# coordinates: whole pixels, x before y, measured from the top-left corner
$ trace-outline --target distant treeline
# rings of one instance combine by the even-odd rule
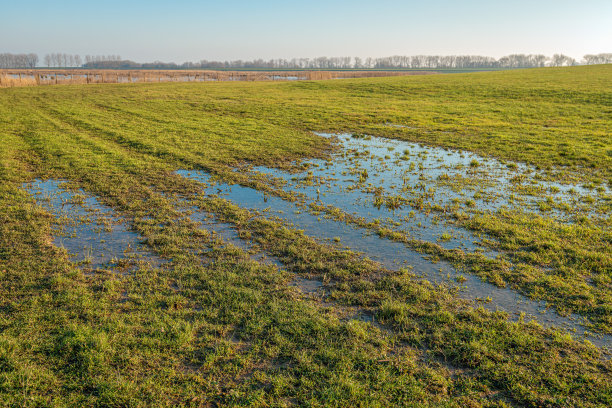
[[[0,53],[0,68],[33,68],[37,66],[38,60],[38,55],[33,53],[27,54],[22,54]]]
[[[580,62],[568,56],[561,54],[556,54],[551,57],[539,54],[512,54],[498,59],[484,56],[428,56],[424,55],[410,56],[395,56],[380,58],[335,57],[302,58],[286,59],[256,60],[214,61],[202,60],[198,62],[187,62],[180,64],[157,61],[148,63],[138,63],[127,60],[93,60],[83,65],[88,68],[141,69],[288,69],[459,69],[482,68],[523,68],[553,66],[568,66],[582,64],[603,64],[612,63],[612,53],[592,55],[585,55]]]
[[[340,57],[296,58],[290,59],[215,61],[202,60],[198,62],[186,62],[181,64],[157,61],[146,63],[140,63],[122,59],[117,55],[96,56],[86,55],[83,61],[79,55],[59,53],[45,54],[44,64],[49,67],[77,67],[103,69],[221,69],[362,69],[451,69],[524,68],[554,66],[567,66],[583,64],[612,64],[612,53],[586,54],[580,62],[564,54],[555,54],[551,57],[540,54],[513,54],[496,59],[491,57],[466,55],[437,56],[433,55],[395,56],[380,58]],[[0,54],[0,68],[31,68],[36,66],[39,58],[36,54],[6,54]]]

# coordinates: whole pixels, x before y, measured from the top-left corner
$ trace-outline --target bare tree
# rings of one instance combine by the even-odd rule
[[[608,64],[612,63],[612,53],[603,53],[599,54],[588,54],[583,57],[584,59],[584,63],[588,65],[599,64]]]
[[[38,57],[35,53],[25,54],[20,54],[2,53],[0,56],[0,68],[34,68],[38,61]]]
[[[38,62],[38,55],[33,53],[27,54],[26,61],[28,68],[32,69],[35,68]]]
[[[576,60],[568,56],[561,54],[554,54],[550,60],[550,65],[559,67],[560,66],[569,66],[576,65]]]

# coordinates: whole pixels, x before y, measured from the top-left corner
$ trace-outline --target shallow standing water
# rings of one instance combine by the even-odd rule
[[[275,216],[291,224],[296,228],[301,229],[308,235],[327,242],[332,242],[339,238],[341,245],[362,253],[369,258],[380,263],[384,267],[395,270],[402,267],[409,267],[415,273],[433,282],[453,284],[457,279],[464,280],[461,285],[460,297],[471,300],[490,298],[490,302],[479,302],[482,306],[491,310],[502,310],[517,318],[522,313],[548,327],[552,326],[574,330],[579,336],[587,332],[581,324],[581,317],[574,315],[569,318],[560,316],[553,310],[546,308],[545,303],[531,300],[510,289],[499,288],[483,281],[479,278],[470,274],[463,275],[446,262],[431,262],[422,255],[408,248],[404,244],[380,238],[369,230],[350,226],[344,223],[311,214],[301,209],[292,203],[273,196],[267,196],[254,189],[238,185],[230,185],[211,180],[210,176],[202,171],[192,171],[180,170],[177,174],[203,183],[203,193],[207,195],[216,195],[229,200],[239,206],[264,213],[268,216]],[[589,340],[599,346],[612,347],[612,336],[588,336]]]
[[[314,159],[303,162],[309,169],[297,174],[290,174],[281,170],[255,166],[254,171],[281,178],[291,189],[307,195],[310,200],[318,200],[369,219],[377,218],[401,224],[401,228],[418,238],[432,241],[447,233],[454,237],[440,244],[448,248],[454,247],[475,248],[472,241],[476,238],[471,233],[440,222],[433,213],[426,215],[414,206],[404,204],[391,210],[383,205],[376,207],[375,197],[401,197],[419,203],[442,207],[458,204],[481,210],[495,211],[501,208],[513,208],[553,218],[561,222],[570,222],[577,211],[586,215],[605,217],[607,207],[592,204],[606,201],[602,198],[611,191],[608,187],[600,186],[601,191],[597,192],[579,185],[563,184],[539,179],[538,174],[533,168],[519,163],[504,164],[497,160],[480,156],[473,153],[426,146],[404,141],[369,136],[356,137],[346,134],[339,135],[317,134],[322,136],[336,138],[341,148],[330,161]],[[551,201],[568,203],[566,212],[543,205]]]
[[[239,234],[231,224],[220,221],[212,214],[201,210],[196,207],[190,206],[181,199],[180,204],[187,207],[184,212],[189,219],[193,222],[200,224],[200,228],[209,232],[212,236],[221,240],[224,244],[228,243],[237,247],[250,254],[251,259],[263,263],[270,263],[282,268],[282,263],[277,259],[253,247],[252,243],[240,238]]]
[[[38,205],[42,207],[58,219],[53,228],[53,244],[67,251],[72,261],[88,269],[111,269],[122,263],[132,264],[138,261],[146,261],[149,265],[157,266],[165,262],[143,245],[137,233],[130,231],[128,225],[109,207],[102,204],[95,198],[81,190],[73,191],[63,188],[64,181],[58,180],[36,180],[23,186],[33,197]]]
[[[457,278],[462,279],[460,297],[472,300],[491,298],[489,303],[479,302],[484,308],[504,310],[515,316],[522,312],[546,326],[563,327],[574,330],[579,334],[585,333],[578,316],[568,318],[560,317],[552,310],[546,308],[544,302],[533,301],[509,289],[502,289],[481,281],[478,277],[462,274],[445,262],[432,262],[403,244],[380,238],[367,229],[355,228],[344,223],[311,214],[289,202],[276,197],[264,196],[261,192],[245,187],[212,182],[206,173],[180,170],[179,174],[204,183],[209,186],[204,192],[208,194],[218,194],[241,206],[276,216],[303,230],[310,236],[330,242],[339,239],[342,245],[359,252],[390,269],[407,267],[417,274],[433,282],[456,284]],[[72,191],[62,188],[62,180],[37,181],[23,185],[35,198],[36,202],[59,219],[54,232],[54,244],[65,248],[71,255],[72,260],[89,269],[112,268],[121,261],[133,262],[139,260],[145,260],[152,264],[159,264],[164,262],[142,245],[138,235],[108,207],[103,205],[95,198],[81,191]],[[221,223],[207,215],[194,213],[191,220],[203,222],[203,227],[216,232],[224,239],[244,247],[243,243],[230,224]],[[337,198],[332,203],[342,204],[341,191],[329,190],[329,194],[323,195],[309,184],[305,189],[311,196],[317,193],[317,200],[324,201],[326,197]],[[598,345],[608,347],[612,345],[611,336],[589,337],[589,340]],[[359,214],[372,210],[368,205],[353,212]],[[451,244],[467,246],[460,238]],[[255,254],[258,260],[270,259],[264,255]],[[362,197],[356,195],[351,197],[359,202]],[[394,211],[389,218],[396,215]]]

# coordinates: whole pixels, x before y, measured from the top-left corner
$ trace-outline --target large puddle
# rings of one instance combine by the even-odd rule
[[[464,275],[446,262],[432,262],[422,255],[412,250],[402,243],[380,238],[367,229],[353,227],[345,223],[314,215],[290,202],[277,197],[266,195],[254,189],[238,185],[230,185],[213,180],[208,174],[202,171],[193,171],[181,170],[178,174],[203,183],[203,192],[207,195],[215,195],[229,200],[239,206],[260,212],[269,217],[278,217],[298,229],[302,229],[307,235],[329,243],[339,242],[339,244],[361,253],[389,269],[409,268],[418,275],[435,283],[444,283],[460,287],[460,296],[466,299],[472,300],[491,310],[503,310],[516,318],[523,313],[529,318],[534,319],[544,326],[553,326],[574,331],[579,335],[585,335],[586,331],[581,324],[582,320],[579,316],[561,317],[542,302],[533,301],[509,289],[500,288],[482,281],[478,277],[468,274]],[[612,336],[588,336],[588,340],[601,347],[612,347]]]
[[[140,237],[135,232],[130,231],[124,220],[117,216],[112,209],[102,204],[94,197],[87,194],[82,190],[74,191],[66,188],[65,182],[58,180],[50,180],[44,181],[36,180],[23,186],[34,198],[37,204],[45,209],[56,218],[57,222],[53,224],[53,244],[66,250],[71,260],[83,268],[92,270],[101,269],[109,269],[123,271],[127,271],[137,263],[145,262],[150,266],[158,266],[165,262],[141,243]]]
[[[444,224],[431,208],[441,210],[459,205],[467,210],[495,211],[501,208],[518,209],[551,218],[561,222],[572,222],[579,216],[608,218],[610,188],[604,185],[587,187],[542,180],[535,169],[520,163],[503,163],[471,153],[426,146],[403,141],[367,136],[318,134],[325,137],[336,137],[341,147],[340,152],[330,160],[310,160],[302,164],[309,169],[297,174],[291,174],[275,169],[256,167],[255,171],[283,179],[292,190],[306,194],[310,200],[331,204],[345,211],[371,220],[375,219],[404,231],[419,239],[438,241],[446,248],[459,247],[474,251],[476,237],[465,231]]]

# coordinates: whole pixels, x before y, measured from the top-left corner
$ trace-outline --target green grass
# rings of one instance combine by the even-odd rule
[[[146,84],[68,86],[0,90],[0,401],[7,406],[459,406],[609,406],[612,402],[610,364],[596,347],[529,322],[509,322],[506,315],[472,308],[447,289],[431,286],[406,271],[390,272],[349,252],[319,243],[297,231],[214,197],[195,197],[200,185],[172,174],[179,168],[202,168],[228,181],[247,183],[272,194],[283,194],[270,179],[249,179],[231,169],[248,163],[292,168],[294,160],[325,156],[333,146],[310,131],[352,132],[385,136],[462,149],[539,166],[544,177],[599,184],[612,182],[612,66],[583,67],[450,75],[290,83]],[[609,333],[609,224],[562,230],[545,220],[540,229],[519,214],[474,214],[457,221],[496,237],[496,243],[527,266],[522,276],[499,276],[523,288],[534,280],[541,289],[535,295],[590,315],[600,312],[599,329]],[[172,261],[167,268],[140,268],[125,276],[102,271],[83,273],[49,242],[52,220],[21,188],[23,181],[50,177],[65,179],[95,196],[126,218],[156,252]],[[182,198],[224,219],[286,264],[288,272],[253,261],[239,248],[221,245],[182,214],[176,198]],[[600,289],[576,295],[571,287],[585,260],[593,262]],[[300,294],[290,285],[293,275],[322,280],[329,295],[325,300]],[[553,264],[554,280],[533,265]],[[374,317],[374,323],[349,318],[356,314]],[[529,255],[517,250],[517,243],[534,248]]]

